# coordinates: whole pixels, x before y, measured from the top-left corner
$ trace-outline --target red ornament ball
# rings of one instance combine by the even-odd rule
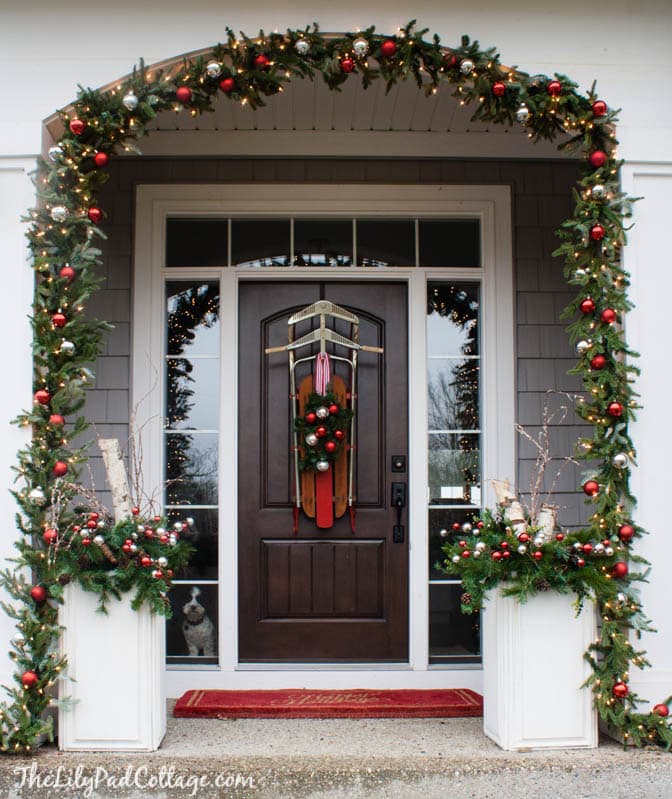
[[[330,414],[333,415],[339,414],[338,413],[340,409],[338,405],[334,403],[334,404],[329,405],[328,409]]]
[[[43,585],[37,585],[32,587],[30,594],[31,597],[36,603],[41,604],[46,600],[47,596],[47,592]]]
[[[495,97],[504,97],[506,90],[506,85],[503,81],[498,81],[493,84],[492,88],[492,92]]]
[[[37,684],[39,680],[38,676],[33,670],[28,670],[22,673],[21,680],[22,684],[24,688],[28,689],[33,687]]]
[[[500,544],[501,549],[505,550],[507,549],[509,545],[507,541],[501,541]]]
[[[577,566],[581,567],[585,566],[586,561],[582,558],[578,558],[577,561]]]
[[[655,705],[652,710],[652,713],[661,717],[667,717],[670,711],[668,705],[661,703]]]
[[[140,511],[140,508],[136,506],[133,506],[131,510],[132,515],[136,516],[139,515]]]
[[[141,559],[141,564],[143,567],[147,567],[151,566],[152,562],[151,558],[145,555]]]
[[[352,73],[355,67],[355,63],[353,59],[348,57],[346,57],[340,60],[340,68],[342,72],[347,73]]]
[[[623,407],[620,402],[614,401],[609,404],[607,410],[609,415],[615,418],[621,417],[623,413]]]
[[[539,561],[543,557],[543,553],[541,551],[537,550],[532,555],[535,560]]]
[[[325,447],[324,447],[326,452],[331,453],[335,452],[338,446],[336,442],[332,440],[330,440],[325,443]]]
[[[479,520],[476,525],[477,528],[479,529],[483,529],[484,525],[484,522]]]
[[[86,123],[78,118],[73,118],[69,124],[69,129],[73,134],[78,136],[82,134],[86,128]]]
[[[52,414],[49,418],[49,424],[56,425],[64,425],[65,421],[64,417],[60,414]]]
[[[588,543],[584,543],[582,547],[582,551],[587,554],[589,554],[592,552],[593,548],[592,544]]]
[[[163,577],[163,572],[159,569],[158,569],[154,571],[153,576],[156,579],[162,579]]]
[[[254,62],[255,68],[260,70],[268,68],[270,62],[268,57],[264,54],[260,54],[255,57]]]
[[[386,39],[381,45],[380,49],[381,55],[388,58],[394,56],[397,50],[396,42],[392,39]]]
[[[100,168],[104,167],[108,164],[109,160],[109,156],[104,152],[97,152],[94,157],[94,162],[96,166]]]
[[[594,480],[589,480],[584,483],[583,488],[584,493],[588,496],[592,497],[596,496],[599,492],[599,484]]]
[[[608,109],[607,105],[604,101],[600,100],[596,100],[592,105],[593,116],[600,117],[606,115]]]
[[[491,556],[493,560],[497,561],[501,560],[502,557],[502,553],[498,551],[494,551]]]
[[[97,525],[97,521],[93,519],[89,519],[86,523],[87,528],[92,529],[96,529]]]
[[[57,477],[62,477],[67,473],[68,469],[67,463],[59,460],[54,465],[52,471],[53,475]]]
[[[603,239],[605,234],[605,229],[601,224],[597,224],[592,226],[590,230],[590,236],[591,240],[595,241],[599,241]]]
[[[226,77],[221,80],[219,84],[220,89],[222,92],[227,94],[232,92],[235,87],[235,82],[234,78],[230,77]]]
[[[176,91],[176,97],[177,101],[183,104],[186,104],[190,102],[192,95],[191,89],[186,86],[179,86]]]
[[[593,299],[589,297],[581,301],[580,306],[579,306],[582,313],[587,314],[592,313],[596,310],[596,305]]]
[[[598,354],[592,358],[590,363],[591,369],[595,370],[599,370],[603,369],[606,365],[607,361],[604,355]]]
[[[444,66],[449,69],[454,68],[458,65],[458,59],[456,55],[451,52],[446,52],[443,58]]]
[[[129,543],[125,542],[122,546],[122,551],[126,553],[130,553],[131,551],[131,546],[133,546]]]
[[[617,316],[616,311],[610,308],[602,310],[601,317],[601,321],[607,324],[613,324],[617,320]]]
[[[530,536],[526,533],[522,533],[518,536],[518,540],[522,543],[524,544],[530,541]]]
[[[608,159],[607,155],[604,151],[600,150],[595,150],[590,154],[589,159],[590,165],[594,168],[600,168],[605,165]]]
[[[67,322],[67,319],[63,313],[58,312],[52,315],[52,323],[54,327],[61,328],[65,326]]]
[[[466,540],[461,540],[458,542],[460,547],[464,548],[468,545],[467,544]]]
[[[622,699],[628,696],[629,690],[628,686],[623,682],[616,682],[612,689],[612,693],[614,697]]]
[[[51,398],[51,394],[46,389],[39,389],[35,394],[35,399],[39,404],[46,405],[50,402]]]
[[[69,265],[65,265],[60,269],[59,274],[60,277],[69,281],[75,278],[76,273],[74,269]]]
[[[454,522],[452,525],[452,529],[455,531],[457,531],[461,529],[461,525],[457,522]]]
[[[337,429],[334,433],[334,437],[339,441],[344,439],[345,435],[344,431]]]
[[[558,542],[562,542],[563,541],[565,536],[564,535],[563,533],[557,533],[555,537]]]
[[[315,435],[319,438],[324,438],[327,434],[327,428],[321,425],[317,427],[315,431]]]
[[[100,519],[99,513],[95,512],[90,512],[88,516],[90,520],[94,521],[98,521],[99,517]]]
[[[619,527],[618,531],[618,535],[620,540],[625,543],[631,541],[634,536],[635,531],[633,527],[628,524],[624,524]]]
[[[547,85],[547,92],[550,96],[555,97],[559,96],[562,91],[562,86],[559,80],[551,80]]]
[[[502,553],[502,557],[505,559],[507,559],[511,557],[511,552],[507,550],[506,550]]]
[[[58,537],[58,533],[56,529],[52,528],[47,528],[43,534],[43,538],[44,542],[48,545],[55,543]]]
[[[613,566],[611,572],[612,576],[616,578],[621,579],[625,577],[628,573],[629,569],[627,563],[623,561],[617,561]]]
[[[95,224],[99,224],[103,218],[103,211],[99,207],[93,206],[88,209],[87,215],[91,222]]]
[[[317,418],[316,414],[313,412],[308,412],[305,417],[305,421],[309,424],[313,424],[316,422]]]

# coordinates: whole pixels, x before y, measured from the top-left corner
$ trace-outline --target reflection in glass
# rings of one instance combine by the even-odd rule
[[[478,219],[448,218],[445,219],[419,220],[420,267],[481,267],[480,221]]]
[[[166,223],[166,267],[190,267],[217,266],[224,267],[228,265],[228,219],[197,219],[190,218],[186,219],[168,219]]]
[[[427,310],[427,338],[428,356],[473,356],[479,354],[479,300],[480,288],[478,283],[455,283],[451,284],[432,283],[428,285]]]
[[[216,665],[218,661],[218,590],[216,584],[198,583],[175,584],[169,594],[173,614],[166,624],[166,654],[168,663],[203,664]]]
[[[431,584],[429,587],[430,595],[429,642],[430,663],[453,662],[474,662],[480,655],[480,614],[465,615],[461,613],[460,600],[464,588],[458,584]]]
[[[166,432],[166,502],[170,505],[217,505],[218,437],[216,433],[199,433],[193,430],[190,434]]]
[[[167,391],[166,426],[172,429],[217,429],[219,410],[219,360],[215,358],[201,358],[192,360],[184,358],[168,358],[167,363]]]
[[[179,521],[184,525],[180,535],[181,540],[191,545],[195,550],[186,568],[176,575],[176,579],[217,579],[218,573],[218,511],[214,509],[182,508],[168,510],[167,514],[171,524]]]
[[[171,281],[166,284],[167,326],[167,355],[198,355],[205,354],[216,355],[219,351],[219,283],[190,283]]]
[[[446,580],[451,576],[440,568],[445,564],[445,554],[442,546],[456,538],[460,539],[464,534],[461,529],[465,522],[473,522],[475,510],[432,508],[429,511],[429,570],[430,580]],[[441,531],[446,531],[445,535],[441,535]]]
[[[231,228],[232,248],[232,265],[246,267],[281,267],[289,265],[291,248],[290,235],[290,220],[265,219],[257,218],[248,220],[242,219],[233,219]]]
[[[428,363],[428,425],[430,430],[477,430],[479,426],[479,380],[480,360],[472,358],[468,359],[447,358],[445,359],[431,359]]]
[[[353,226],[351,220],[295,220],[294,227],[294,263],[298,266],[328,266],[335,267],[352,265],[353,247]]]
[[[400,219],[396,220],[363,219],[357,221],[357,260],[359,265],[364,266],[382,267],[393,266],[415,266],[415,225],[413,221]]]
[[[481,503],[479,435],[471,434],[429,434],[429,483],[431,504],[454,505],[464,504],[477,506]]]

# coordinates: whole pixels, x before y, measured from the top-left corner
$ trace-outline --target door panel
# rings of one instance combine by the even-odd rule
[[[407,455],[407,309],[405,283],[282,282],[240,283],[239,452],[239,660],[244,661],[402,661],[408,658],[408,529],[404,510],[405,542],[393,544],[392,533],[397,511],[390,507],[391,455]],[[360,342],[385,347],[384,355],[360,352],[357,380],[356,527],[352,532],[348,513],[327,530],[318,529],[313,520],[301,514],[298,535],[292,535],[293,466],[287,354],[264,355],[264,347],[286,344],[288,316],[318,299],[330,299],[360,316]],[[319,324],[318,319],[297,324],[297,338]],[[297,366],[297,384],[311,372],[311,363]],[[349,370],[332,360],[332,369],[350,383]],[[349,336],[349,327],[337,320],[335,330]],[[393,479],[405,481],[406,475],[395,474]]]

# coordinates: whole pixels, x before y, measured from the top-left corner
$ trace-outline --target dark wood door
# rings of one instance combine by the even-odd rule
[[[408,657],[408,508],[403,509],[404,542],[392,542],[397,510],[391,506],[391,481],[407,483],[407,473],[392,473],[392,456],[407,456],[408,415],[407,402],[407,285],[388,282],[249,282],[240,284],[239,451],[239,660],[244,661],[405,661]],[[384,347],[384,355],[360,352],[357,378],[356,525],[353,533],[347,512],[329,530],[318,529],[314,521],[301,513],[298,534],[293,535],[293,477],[288,362],[286,354],[264,355],[264,347],[287,344],[287,321],[291,314],[320,299],[328,299],[354,312],[360,319],[360,343]],[[319,324],[318,320],[306,321],[296,326],[297,338]],[[349,383],[349,372],[333,360],[333,370]],[[297,384],[312,368],[307,363],[297,369]],[[349,336],[349,326],[337,321],[335,330]]]

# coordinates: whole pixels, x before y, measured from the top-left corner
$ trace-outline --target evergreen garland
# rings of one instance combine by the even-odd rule
[[[571,539],[582,544],[609,538],[619,563],[638,563],[629,546],[644,533],[632,519],[634,499],[629,488],[629,468],[635,453],[627,428],[637,406],[631,382],[635,372],[620,323],[628,309],[628,277],[620,264],[620,250],[625,240],[624,221],[631,214],[630,201],[620,190],[614,126],[617,116],[590,90],[584,96],[565,75],[533,75],[502,65],[495,49],[484,50],[464,36],[457,47],[445,49],[436,35],[428,42],[412,21],[394,36],[376,35],[374,28],[341,36],[322,36],[317,26],[250,38],[227,29],[227,40],[206,55],[162,71],[147,72],[142,62],[124,82],[107,92],[82,88],[71,110],[61,112],[63,133],[36,174],[39,206],[31,212],[29,238],[36,278],[33,312],[35,405],[17,420],[33,432],[31,443],[19,452],[17,469],[20,537],[15,568],[1,577],[16,605],[5,609],[18,620],[19,638],[15,641],[16,687],[8,690],[11,702],[0,710],[3,750],[33,748],[40,734],[50,729],[41,716],[49,701],[49,689],[67,665],[58,652],[57,602],[62,578],[78,579],[88,588],[99,582],[88,567],[71,557],[74,549],[45,541],[44,534],[52,528],[67,541],[77,519],[71,508],[79,465],[86,460],[86,451],[69,443],[88,426],[80,413],[106,323],[87,320],[82,312],[99,284],[94,271],[101,255],[94,242],[103,235],[104,210],[96,205],[96,194],[108,177],[105,167],[111,157],[130,149],[157,114],[170,109],[195,115],[210,110],[217,93],[256,109],[293,79],[321,76],[332,90],[357,77],[365,88],[380,78],[389,89],[401,81],[412,78],[426,95],[450,90],[460,103],[474,106],[474,119],[525,126],[530,140],[562,138],[561,147],[582,152],[582,176],[575,190],[575,212],[558,231],[564,243],[555,253],[565,259],[567,281],[578,290],[566,313],[574,320],[568,329],[579,355],[576,371],[583,378],[587,397],[577,410],[593,427],[593,438],[581,440],[582,453],[592,464],[583,487],[595,508],[589,527]],[[672,735],[666,718],[669,701],[650,714],[637,714],[627,684],[629,664],[645,665],[644,657],[627,642],[628,631],[646,629],[633,583],[645,576],[631,567],[621,576],[605,577],[606,561],[592,560],[579,572],[572,569],[567,548],[551,544],[540,562],[523,558],[524,568],[511,590],[522,599],[545,583],[595,600],[602,619],[602,633],[589,654],[594,673],[590,681],[600,715],[628,741],[670,746]],[[475,560],[463,559],[461,572],[476,597],[482,588],[513,577],[508,567],[484,557],[477,561],[493,571],[470,572]],[[27,566],[52,599],[36,606],[24,577]],[[485,517],[485,527],[501,542],[503,520]],[[131,581],[143,593],[142,570],[136,570],[140,582]],[[108,565],[101,560],[102,573],[109,574]]]

